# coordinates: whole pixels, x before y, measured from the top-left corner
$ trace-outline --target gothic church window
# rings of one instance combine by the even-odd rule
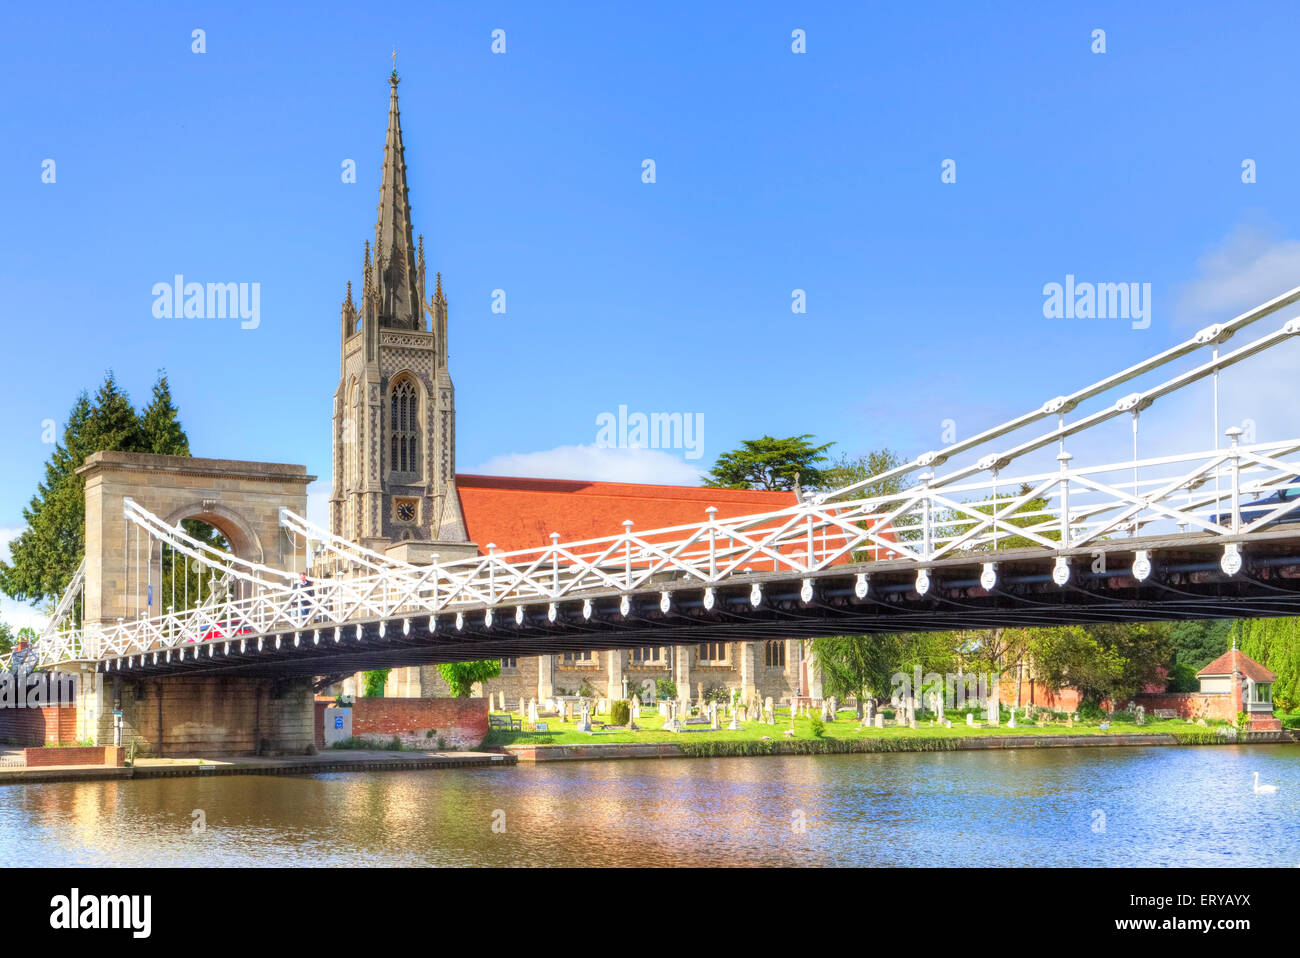
[[[418,393],[414,383],[408,378],[402,378],[393,388],[390,395],[390,471],[398,473],[418,475],[421,470],[419,465],[420,435],[417,399]]]

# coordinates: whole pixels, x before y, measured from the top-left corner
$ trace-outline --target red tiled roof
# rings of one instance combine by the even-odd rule
[[[1276,681],[1277,676],[1261,664],[1247,656],[1239,650],[1231,649],[1197,672],[1197,676],[1214,676],[1231,675],[1234,669],[1257,683],[1271,683]]]
[[[548,547],[552,531],[560,534],[562,542],[618,536],[624,531],[622,521],[632,519],[634,532],[706,522],[708,506],[716,506],[719,519],[780,510],[798,503],[793,492],[531,478],[501,477],[457,474],[456,483],[469,537],[485,553],[488,542],[496,545],[498,552]]]

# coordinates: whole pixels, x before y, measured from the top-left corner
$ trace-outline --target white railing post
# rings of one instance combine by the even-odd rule
[[[551,541],[552,565],[552,576],[553,584],[551,598],[557,597],[559,592],[558,577],[558,542],[561,535],[557,532],[552,532],[549,537]]]
[[[922,505],[922,523],[923,527],[922,558],[928,561],[931,555],[933,538],[932,533],[932,506],[930,497],[929,484],[933,477],[932,473],[927,472],[920,475],[918,479],[921,484],[924,498]]]
[[[630,590],[632,586],[631,541],[631,531],[634,524],[632,520],[628,519],[622,522],[625,532],[625,589]]]
[[[716,578],[717,571],[716,558],[716,519],[717,507],[710,506],[705,510],[709,517],[710,528],[709,529],[709,580],[712,581]]]
[[[1230,440],[1231,472],[1232,533],[1239,533],[1241,524],[1240,501],[1240,457],[1239,440],[1243,431],[1240,427],[1234,426],[1224,431]]]
[[[1061,492],[1061,515],[1060,519],[1061,533],[1061,549],[1070,548],[1069,501],[1069,480],[1068,473],[1069,463],[1073,458],[1071,454],[1063,450],[1056,457],[1059,463]]]

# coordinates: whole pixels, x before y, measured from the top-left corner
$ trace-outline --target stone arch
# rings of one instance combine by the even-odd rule
[[[104,625],[141,614],[140,590],[127,587],[134,580],[138,583],[142,569],[153,572],[153,583],[161,582],[161,550],[150,550],[149,556],[134,556],[127,545],[139,532],[124,516],[124,501],[129,498],[171,526],[188,517],[212,525],[226,538],[233,553],[244,560],[287,571],[297,569],[298,553],[280,527],[279,517],[282,507],[306,515],[306,486],[315,479],[300,465],[100,451],[89,457],[77,473],[85,479],[85,559],[84,614],[86,623]]]
[[[173,526],[185,519],[195,519],[206,523],[219,531],[226,538],[233,554],[239,558],[258,563],[265,563],[265,551],[256,530],[248,520],[234,510],[212,500],[198,500],[178,508],[163,518],[167,524]]]

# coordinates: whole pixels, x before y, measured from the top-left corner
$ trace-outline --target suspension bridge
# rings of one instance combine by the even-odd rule
[[[186,534],[178,519],[160,517],[130,495],[121,497],[121,527],[117,607],[133,614],[87,616],[84,599],[93,592],[102,613],[104,583],[90,580],[103,563],[85,562],[60,598],[47,628],[24,655],[26,664],[141,679],[173,675],[317,676],[393,666],[719,640],[1181,618],[1300,614],[1300,438],[1243,441],[1243,429],[1219,423],[1223,375],[1295,341],[1300,317],[1276,321],[1300,300],[1299,287],[1134,365],[996,426],[841,489],[806,494],[789,508],[722,520],[709,509],[697,524],[640,530],[629,521],[603,538],[566,542],[558,532],[534,548],[414,566],[333,535],[285,504],[274,515],[294,561],[275,563],[222,550]],[[158,613],[166,562],[202,570],[208,587],[204,602]],[[1140,428],[1158,410],[1195,394],[1203,413],[1183,402],[1156,437]],[[1118,452],[1106,426],[1128,420],[1132,439]],[[1171,452],[1198,436],[1205,440],[1191,451]],[[1076,460],[1070,449],[1089,448],[1089,463]]]

